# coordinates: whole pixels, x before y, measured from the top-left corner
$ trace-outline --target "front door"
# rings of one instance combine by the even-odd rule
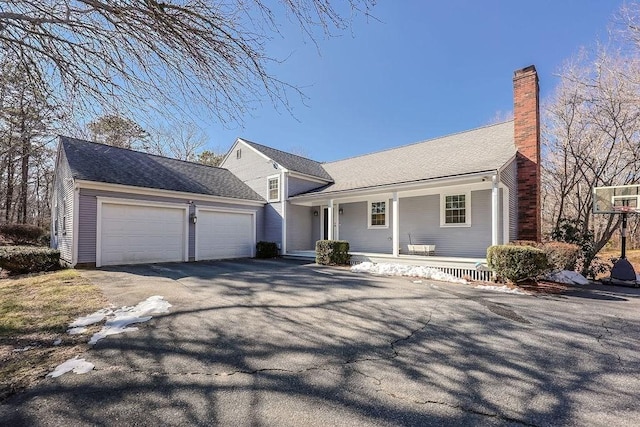
[[[323,238],[324,240],[328,240],[328,230],[329,226],[328,213],[328,208],[324,208],[323,211]]]

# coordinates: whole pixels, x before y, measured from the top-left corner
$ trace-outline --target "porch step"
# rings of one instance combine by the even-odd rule
[[[297,254],[293,253],[293,254],[289,253],[282,256],[283,259],[306,260],[305,261],[315,262],[315,255],[301,254]]]

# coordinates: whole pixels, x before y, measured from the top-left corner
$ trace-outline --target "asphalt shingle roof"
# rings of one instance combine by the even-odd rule
[[[268,157],[289,170],[316,177],[329,181],[333,181],[332,177],[326,172],[321,163],[304,157],[282,151],[246,140],[245,138],[241,140],[257,150],[261,152]]]
[[[61,136],[60,141],[75,179],[183,192],[247,200],[263,201],[265,200],[228,170],[164,157],[68,137]]]
[[[333,162],[321,164],[333,179],[334,183],[308,193],[326,193],[352,190],[398,183],[405,183],[438,178],[456,176],[499,169],[509,161],[516,153],[514,138],[513,121],[501,123],[387,150]]]

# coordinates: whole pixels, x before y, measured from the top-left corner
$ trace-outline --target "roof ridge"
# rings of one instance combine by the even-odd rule
[[[344,161],[386,152],[389,151],[396,150],[413,146],[445,138],[463,134],[476,131],[487,128],[495,126],[503,125],[510,122],[515,121],[511,119],[502,122],[484,125],[471,129],[456,132],[411,143],[394,147],[387,148],[380,150],[358,155],[356,155],[333,161],[329,162],[323,162],[320,164],[325,165],[332,164]]]
[[[57,135],[61,139],[73,140],[85,143],[109,147],[115,149],[127,151],[141,154],[170,160],[177,161],[194,165],[212,168],[224,170],[229,170],[218,166],[207,165],[202,163],[185,160],[142,151],[129,148],[119,147],[94,141],[62,135]]]
[[[289,155],[298,157],[299,158],[310,161],[320,164],[322,164],[322,162],[303,156],[286,151],[271,147],[263,144],[257,143],[241,137],[239,137],[239,139],[251,145],[256,145],[262,147],[263,147]]]

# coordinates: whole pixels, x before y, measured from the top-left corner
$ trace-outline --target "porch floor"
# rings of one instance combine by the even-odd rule
[[[468,277],[474,280],[489,280],[491,275],[490,271],[486,271],[486,258],[480,258],[451,257],[433,256],[411,255],[402,254],[395,258],[392,254],[358,252],[350,252],[351,256],[351,264],[357,264],[362,262],[385,263],[390,263],[419,266],[430,267],[436,268],[453,275],[457,277]],[[315,261],[315,250],[288,251],[285,257]]]

